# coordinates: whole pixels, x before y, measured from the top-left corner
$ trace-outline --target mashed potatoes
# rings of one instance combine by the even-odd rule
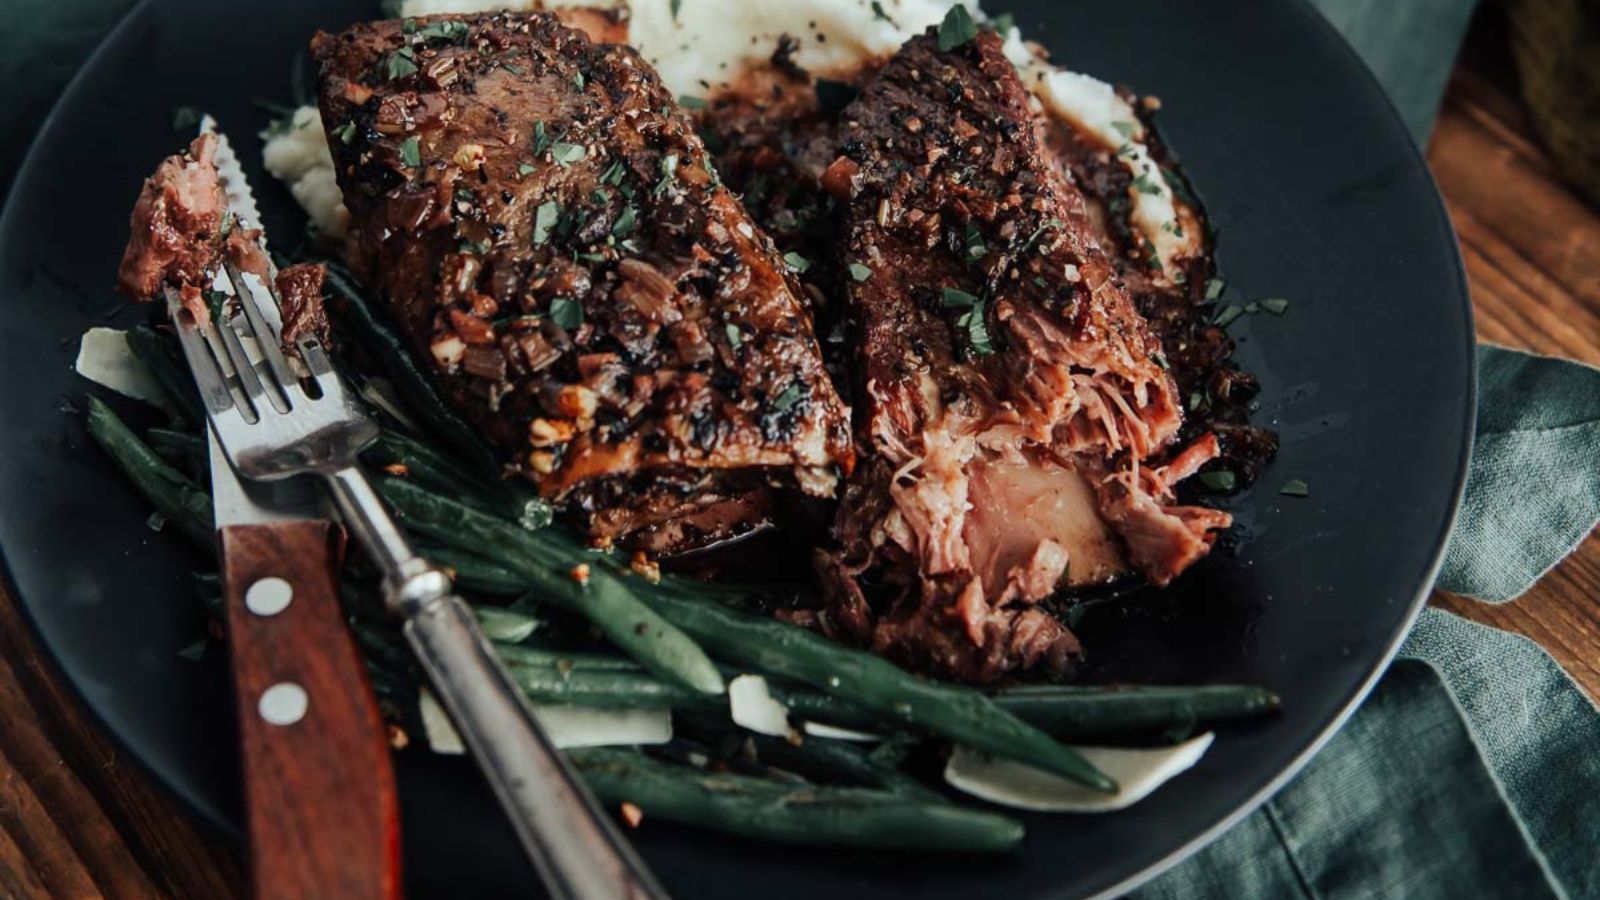
[[[669,0],[641,0],[630,7],[629,42],[650,60],[672,94],[707,97],[737,78],[747,66],[768,60],[779,37],[786,34],[800,40],[792,59],[801,67],[818,74],[849,72],[863,60],[890,55],[911,37],[940,22],[956,0],[681,0],[675,18]],[[1062,70],[1037,57],[1013,27],[1007,37],[1005,51],[1045,110],[1100,138],[1132,172],[1139,187],[1130,190],[1130,220],[1151,245],[1165,270],[1174,271],[1174,261],[1200,253],[1198,234],[1179,227],[1171,189],[1146,151],[1144,130],[1131,106],[1107,84],[1086,75]],[[334,235],[343,234],[346,218],[320,121],[313,107],[296,109],[289,127],[268,136],[265,152],[266,169],[285,182],[320,231]],[[400,11],[407,17],[500,8],[539,9],[547,6],[540,0],[404,0]]]
[[[316,229],[326,234],[338,236],[344,233],[348,217],[335,177],[333,165],[321,119],[315,107],[305,105],[295,110],[289,121],[267,134],[263,154],[263,163],[268,172],[287,186],[296,201],[307,213]]]

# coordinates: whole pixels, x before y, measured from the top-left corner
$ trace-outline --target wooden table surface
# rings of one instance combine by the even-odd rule
[[[0,899],[183,897],[210,900],[242,896],[243,872],[239,848],[204,829],[119,752],[54,677],[10,599],[0,594]],[[1454,75],[1428,155],[1460,235],[1482,340],[1600,364],[1600,214],[1565,186],[1533,139],[1503,59],[1469,49]],[[1438,593],[1434,603],[1475,620],[1527,635],[1549,650],[1594,698],[1600,695],[1600,538],[1593,533],[1575,553],[1519,600],[1496,607]]]

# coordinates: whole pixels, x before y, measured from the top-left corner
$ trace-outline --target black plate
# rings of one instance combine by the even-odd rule
[[[1069,897],[1125,889],[1215,835],[1288,778],[1346,716],[1390,657],[1434,576],[1464,478],[1473,418],[1473,326],[1454,236],[1422,160],[1372,77],[1308,5],[1290,0],[1220,3],[1041,1],[1001,3],[1062,62],[1162,97],[1161,123],[1217,223],[1230,298],[1289,297],[1287,315],[1239,318],[1240,360],[1263,381],[1260,418],[1282,432],[1283,452],[1258,489],[1233,503],[1241,522],[1239,550],[1218,554],[1148,612],[1119,607],[1088,624],[1089,645],[1107,675],[1261,682],[1282,692],[1285,715],[1258,726],[1227,730],[1199,767],[1132,810],[1106,816],[1029,816],[1025,851],[1002,860],[784,849],[648,821],[637,837],[648,860],[678,897],[970,897]],[[266,121],[251,98],[286,99],[291,63],[312,32],[374,15],[375,0],[215,3],[210,0],[149,0],[128,16],[64,95],[19,174],[0,226],[0,539],[11,585],[65,674],[104,723],[158,779],[212,822],[237,827],[233,724],[220,653],[195,664],[177,655],[203,633],[189,574],[204,563],[176,537],[149,531],[146,507],[87,440],[79,417],[63,411],[87,386],[70,370],[78,338],[87,326],[130,319],[110,287],[139,180],[181,142],[169,126],[172,108],[188,103],[214,112],[240,143],[277,242],[292,245],[301,223],[288,196],[259,170],[253,132]],[[535,880],[468,764],[409,752],[400,757],[408,863],[414,896],[526,896]],[[1310,482],[1310,499],[1280,498],[1275,490],[1294,476]]]

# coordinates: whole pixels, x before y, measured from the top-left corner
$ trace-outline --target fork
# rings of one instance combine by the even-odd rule
[[[242,274],[230,261],[215,286],[225,289],[219,316],[202,318],[189,312],[174,289],[166,288],[166,301],[213,430],[233,468],[244,478],[269,481],[310,473],[323,480],[352,533],[384,574],[383,587],[387,609],[404,619],[403,633],[437,694],[489,782],[552,897],[558,900],[613,900],[617,898],[666,898],[665,893],[538,726],[529,706],[481,632],[473,614],[453,590],[451,576],[413,551],[357,462],[357,453],[379,435],[377,426],[341,382],[320,342],[312,335],[301,335],[295,345],[304,378],[283,351],[278,329],[262,312],[267,302],[275,313],[282,305],[268,280]],[[258,352],[253,360],[246,342]],[[240,314],[227,314],[235,303]]]

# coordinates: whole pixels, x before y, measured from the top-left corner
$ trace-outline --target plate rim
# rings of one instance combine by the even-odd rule
[[[1169,871],[1222,836],[1285,787],[1349,721],[1388,670],[1420,616],[1437,581],[1463,502],[1475,443],[1478,385],[1477,339],[1474,310],[1460,242],[1439,186],[1422,150],[1408,129],[1388,92],[1348,40],[1307,0],[1290,0],[1285,6],[1294,7],[1302,19],[1313,20],[1312,28],[1356,66],[1379,98],[1392,125],[1407,138],[1408,158],[1418,166],[1430,187],[1431,210],[1448,241],[1454,292],[1464,308],[1467,344],[1467,385],[1462,399],[1465,436],[1459,449],[1448,512],[1434,540],[1434,555],[1399,627],[1350,696],[1311,742],[1272,779],[1221,819],[1163,857],[1105,889],[1089,895],[1090,900],[1105,900],[1123,895]]]
[[[1467,384],[1461,398],[1464,438],[1460,445],[1446,515],[1433,539],[1433,556],[1401,621],[1366,673],[1337,710],[1293,759],[1245,800],[1173,850],[1106,887],[1083,895],[1094,900],[1118,897],[1164,874],[1214,841],[1253,812],[1303,770],[1349,720],[1393,662],[1420,615],[1438,578],[1462,504],[1475,440],[1479,378],[1474,310],[1459,239],[1438,184],[1421,148],[1409,132],[1387,91],[1343,35],[1307,0],[1279,0],[1303,20],[1360,71],[1369,89],[1378,99],[1396,133],[1406,137],[1407,159],[1419,169],[1431,189],[1429,209],[1447,246],[1452,289],[1465,313]],[[29,636],[55,683],[64,685],[103,736],[128,760],[212,832],[242,844],[244,832],[223,810],[205,801],[145,758],[110,722],[75,679],[69,677],[56,646],[47,640],[30,603],[24,599],[8,564],[4,546],[0,548],[0,581],[29,631]],[[104,35],[71,76],[30,139],[25,153],[10,179],[0,211],[0,234],[8,229],[15,214],[15,186],[23,182],[38,163],[44,138],[63,114],[66,99],[76,93],[89,73],[139,18],[149,15],[154,0],[136,0]]]

